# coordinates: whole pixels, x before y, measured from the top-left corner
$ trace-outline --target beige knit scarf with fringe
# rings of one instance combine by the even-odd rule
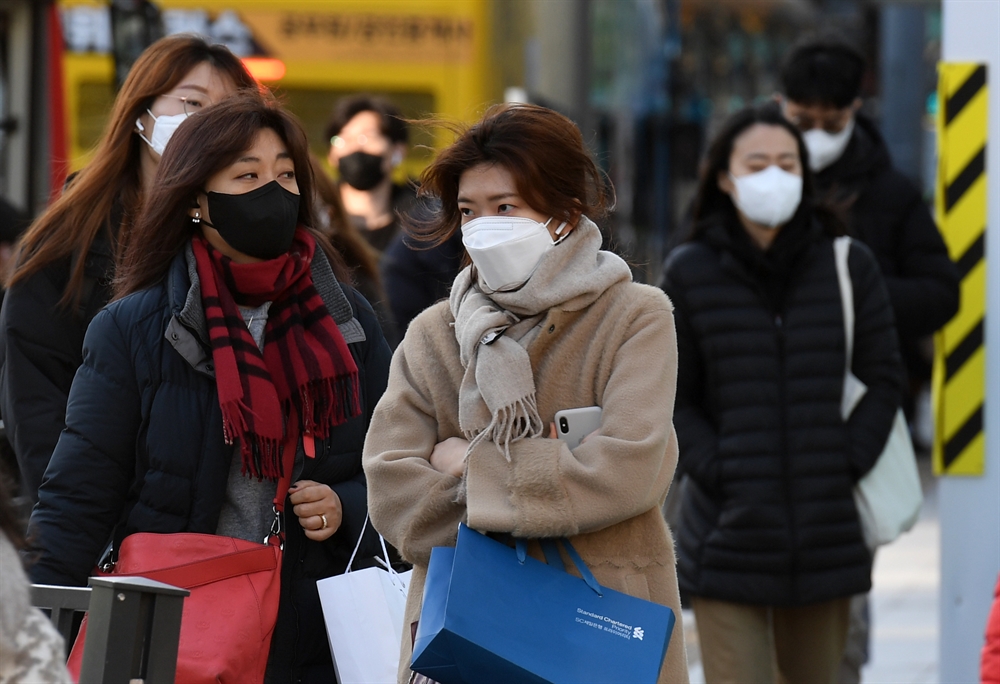
[[[632,280],[630,269],[622,259],[613,253],[601,250],[602,239],[598,226],[582,216],[575,229],[561,242],[546,253],[525,285],[515,291],[486,294],[485,283],[473,281],[471,267],[463,270],[455,280],[450,297],[456,337],[460,347],[460,359],[465,371],[459,392],[459,424],[472,449],[484,439],[495,443],[510,461],[509,445],[521,439],[542,436],[545,427],[539,415],[533,374],[526,346],[535,336],[529,334],[552,308],[573,312],[586,308],[615,283]]]

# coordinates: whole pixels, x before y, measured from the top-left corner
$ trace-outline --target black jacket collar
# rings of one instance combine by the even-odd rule
[[[825,169],[814,175],[816,186],[822,192],[855,192],[861,189],[866,181],[891,166],[891,159],[886,143],[872,120],[859,112],[855,117],[855,127],[850,141],[841,158]]]
[[[823,227],[813,216],[811,210],[804,202],[789,222],[784,226],[766,251],[760,248],[750,237],[742,226],[734,209],[730,208],[705,219],[699,238],[719,253],[723,268],[746,282],[758,292],[770,309],[777,312],[782,309],[788,284],[800,260],[802,254],[823,235]]]

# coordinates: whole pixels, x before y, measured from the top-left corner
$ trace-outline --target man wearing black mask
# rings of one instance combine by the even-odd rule
[[[948,251],[917,186],[893,166],[888,149],[875,124],[861,112],[861,86],[866,61],[849,43],[834,35],[807,38],[791,49],[782,72],[782,104],[785,116],[802,131],[819,196],[834,209],[844,213],[850,234],[866,244],[877,257],[889,292],[901,349],[910,379],[911,395],[904,398],[904,408],[912,420],[916,392],[931,378],[930,336],[956,313],[959,303],[959,277]],[[859,683],[861,666],[868,658],[869,622],[867,597],[857,595],[852,602],[848,642],[838,679],[841,684]]]
[[[341,198],[348,214],[356,222],[361,233],[379,253],[383,253],[400,230],[397,212],[406,210],[413,199],[414,193],[408,188],[393,184],[392,172],[402,162],[407,150],[408,130],[399,110],[387,100],[373,96],[359,95],[342,99],[337,104],[327,127],[327,136],[330,142],[329,163],[339,172]]]
[[[405,234],[401,226],[407,216],[423,216],[427,208],[424,202],[417,200],[413,186],[394,185],[391,174],[405,157],[408,139],[407,126],[399,110],[384,98],[358,94],[338,101],[327,127],[327,136],[330,142],[329,162],[340,174],[339,190],[345,210],[369,244],[378,252],[381,283],[389,303],[396,333],[386,332],[393,348],[410,321],[425,308],[447,296],[451,285],[461,267],[461,258],[464,252],[459,231],[445,243],[430,247]]]
[[[802,131],[818,191],[827,203],[845,213],[850,234],[865,243],[876,255],[887,285],[894,312],[900,344],[914,392],[930,379],[929,336],[943,325],[957,312],[959,301],[959,276],[928,208],[915,184],[893,167],[887,147],[875,124],[861,112],[860,90],[866,61],[849,43],[833,35],[804,39],[788,55],[782,74],[782,104],[786,117]],[[903,403],[909,418],[913,416],[912,395]]]

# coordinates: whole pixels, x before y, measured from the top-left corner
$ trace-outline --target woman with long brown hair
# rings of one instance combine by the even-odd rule
[[[65,430],[55,450],[29,524],[41,551],[31,579],[46,584],[83,585],[110,538],[124,551],[133,532],[198,533],[260,544],[279,525],[284,535],[280,600],[269,652],[268,682],[335,681],[315,580],[343,572],[366,522],[366,488],[360,454],[373,407],[385,388],[390,354],[370,305],[342,281],[347,273],[337,253],[313,225],[312,182],[305,133],[293,117],[258,94],[239,94],[183,122],[166,151],[120,264],[115,301],[96,316],[85,337],[84,360],[70,391]],[[190,633],[182,623],[181,651]]]
[[[423,172],[421,191],[440,200],[426,235],[441,242],[460,230],[472,264],[457,275],[449,299],[432,306],[412,320],[394,357],[387,390],[376,410],[364,449],[373,524],[414,566],[407,604],[399,682],[410,678],[411,626],[418,617],[432,547],[455,546],[459,523],[502,538],[569,538],[601,585],[673,608],[677,619],[657,681],[683,684],[688,679],[672,540],[660,511],[677,463],[677,442],[671,422],[677,361],[671,305],[661,290],[632,282],[629,266],[615,254],[601,250],[602,234],[593,219],[606,213],[609,202],[602,178],[573,122],[552,110],[530,105],[498,105],[466,131]],[[600,414],[599,427],[577,445],[556,438],[555,413],[578,407]],[[483,671],[481,681],[496,679]]]
[[[165,146],[179,122],[241,88],[255,88],[255,82],[237,58],[223,46],[209,44],[194,35],[165,37],[146,50],[133,66],[117,98],[92,162],[78,173],[59,198],[36,220],[18,243],[13,268],[6,278],[7,291],[0,320],[0,410],[19,464],[22,494],[33,501],[64,422],[66,399],[75,373],[82,361],[82,340],[92,318],[110,299],[115,256],[123,251],[144,197],[148,192]]]

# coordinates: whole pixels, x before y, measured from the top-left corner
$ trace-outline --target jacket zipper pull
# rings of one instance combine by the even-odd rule
[[[305,455],[309,458],[315,458],[316,454],[315,441],[314,437],[310,433],[305,433],[303,436],[303,448]]]

